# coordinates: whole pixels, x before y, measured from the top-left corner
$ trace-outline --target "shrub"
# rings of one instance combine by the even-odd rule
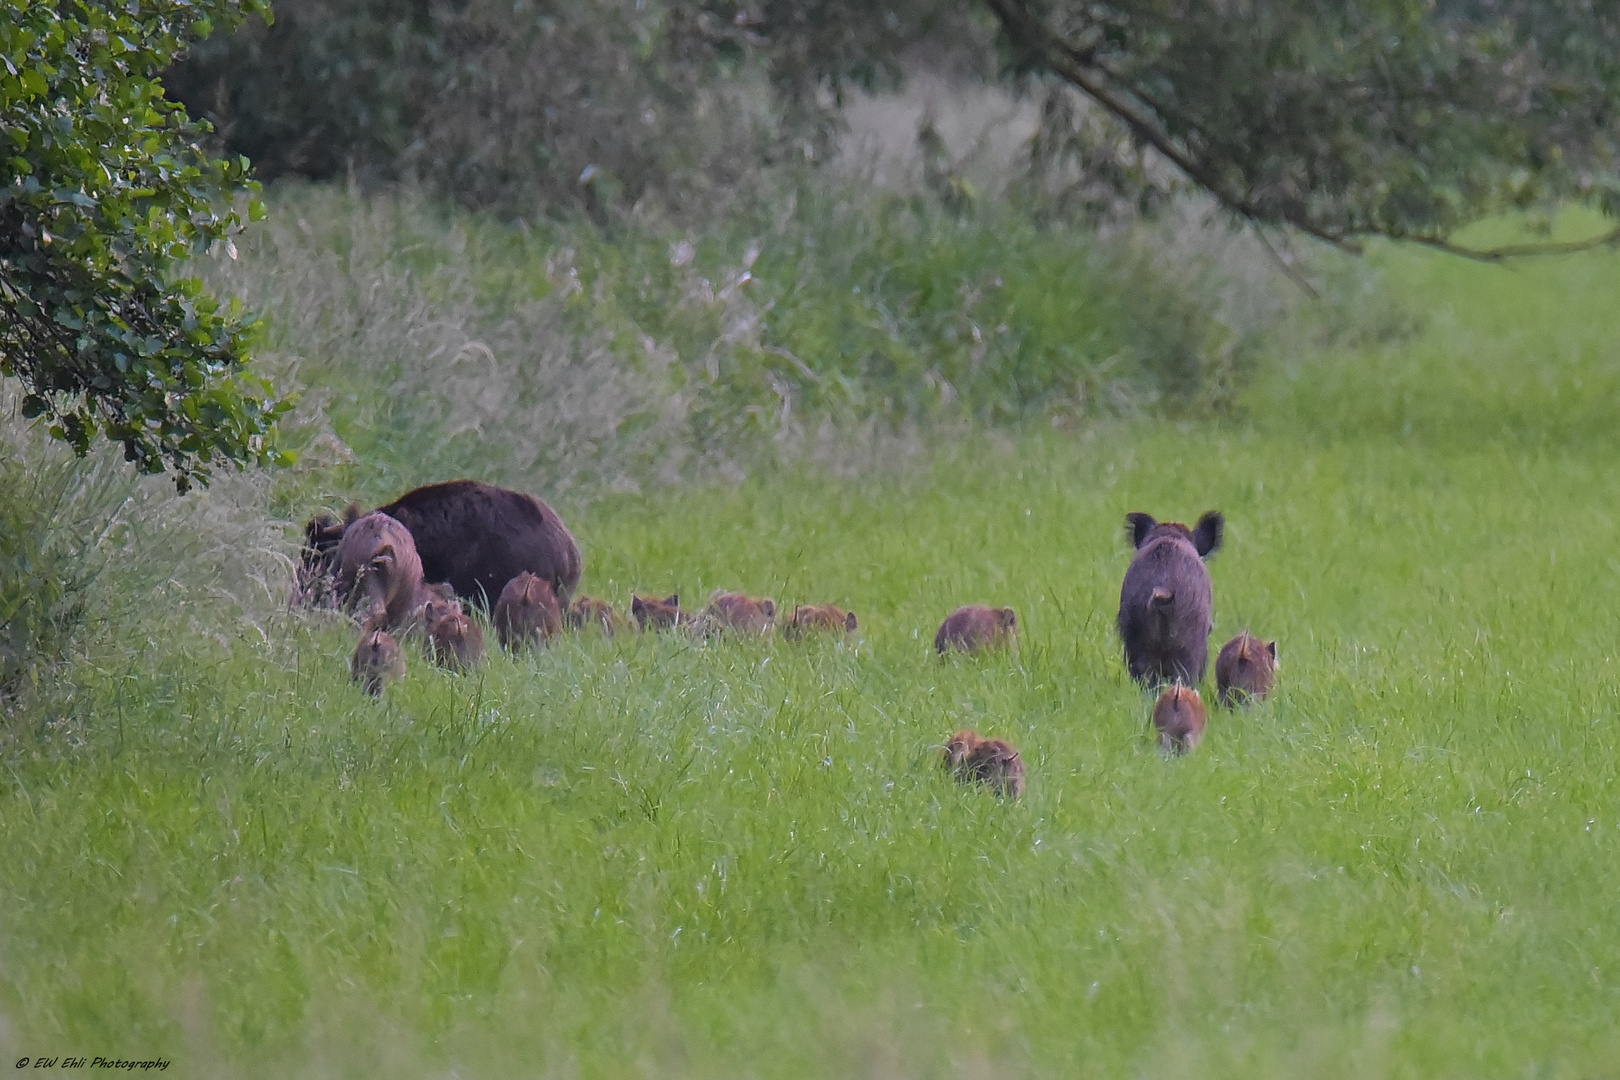
[[[164,97],[156,76],[191,40],[264,5],[248,0],[153,5],[31,4],[0,0],[0,57],[11,76],[0,80],[0,125],[5,151],[0,160],[0,375],[16,378],[26,392],[20,408],[29,417],[46,417],[50,433],[84,455],[99,436],[120,444],[126,460],[145,473],[171,470],[178,490],[209,478],[213,464],[282,462],[273,440],[275,420],[286,408],[245,366],[253,329],[251,316],[215,301],[194,279],[174,277],[175,265],[213,246],[229,246],[240,221],[233,197],[254,190],[244,161],[211,158],[199,145],[204,132]]]
[[[359,486],[380,496],[426,478],[469,471],[558,493],[740,469],[773,441],[795,443],[822,430],[896,432],[942,423],[1011,424],[1217,404],[1261,341],[1261,329],[1275,309],[1276,276],[1245,284],[1211,270],[1223,233],[1189,222],[1207,250],[1168,252],[1164,238],[1139,230],[1104,241],[1086,230],[1039,227],[1009,211],[949,212],[928,197],[797,187],[773,200],[782,211],[746,210],[687,231],[641,218],[604,230],[585,220],[543,221],[517,228],[408,192],[380,197],[305,185],[272,191],[272,217],[234,260],[216,260],[207,268],[214,285],[264,311],[270,330],[265,368],[305,390],[284,437],[330,467],[335,496]]]
[[[721,193],[794,140],[780,127],[769,88],[727,32],[683,5],[629,0],[524,3],[360,0],[279,0],[273,25],[257,22],[202,43],[166,76],[171,95],[214,122],[228,148],[251,158],[260,177],[414,179],[465,205],[531,213],[543,205],[577,205],[604,215],[610,206],[632,204],[650,192],[671,200]]]

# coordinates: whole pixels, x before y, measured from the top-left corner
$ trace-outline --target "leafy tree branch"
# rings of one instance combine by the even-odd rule
[[[238,197],[256,192],[245,159],[216,159],[202,148],[207,127],[190,122],[182,108],[164,99],[159,74],[193,41],[250,13],[268,13],[264,0],[166,0],[114,6],[89,2],[0,0],[0,373],[20,380],[25,416],[45,418],[52,434],[84,455],[98,434],[121,444],[126,458],[144,473],[171,471],[180,492],[208,479],[213,464],[286,461],[273,444],[274,421],[290,406],[244,367],[257,325],[237,304],[222,305],[194,279],[175,276],[174,266],[217,245],[234,252],[231,236],[241,225]],[[263,210],[250,196],[246,213],[257,217]]]

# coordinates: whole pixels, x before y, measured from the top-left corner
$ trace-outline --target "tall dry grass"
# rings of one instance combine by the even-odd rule
[[[220,469],[212,485],[179,499],[166,477],[138,477],[113,448],[98,448],[81,460],[20,414],[21,391],[10,380],[0,383],[0,500],[0,704],[8,709],[101,634],[200,632],[216,635],[244,627],[262,628],[284,605],[292,552],[287,529],[270,506],[270,475]]]

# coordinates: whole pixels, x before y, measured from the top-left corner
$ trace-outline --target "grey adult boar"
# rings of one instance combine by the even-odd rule
[[[1208,662],[1208,639],[1213,626],[1212,582],[1204,560],[1221,546],[1225,518],[1216,510],[1204,514],[1192,530],[1177,522],[1158,522],[1145,512],[1128,514],[1127,525],[1137,551],[1123,582],[1118,620],[1127,666],[1132,677],[1147,687],[1174,681],[1195,686],[1202,681]]]

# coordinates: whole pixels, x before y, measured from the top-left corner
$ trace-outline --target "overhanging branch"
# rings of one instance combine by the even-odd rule
[[[1498,263],[1515,258],[1571,254],[1607,246],[1620,246],[1620,226],[1606,233],[1577,241],[1553,241],[1508,245],[1485,249],[1478,249],[1456,244],[1446,238],[1433,236],[1395,236],[1391,238],[1407,241],[1468,259],[1489,263]]]
[[[1126,125],[1135,136],[1161,154],[1180,171],[1229,210],[1254,223],[1266,223],[1270,218],[1250,201],[1225,189],[1208,165],[1200,162],[1148,118],[1143,116],[1104,83],[1105,73],[1088,71],[1087,54],[1073,50],[1016,0],[983,0],[1014,39],[1025,43],[1048,69],[1076,87]],[[1324,229],[1307,220],[1289,218],[1287,223],[1316,238],[1343,248],[1353,243],[1347,235]]]
[[[1576,253],[1605,246],[1620,246],[1620,227],[1599,236],[1576,241],[1516,244],[1482,249],[1459,244],[1442,235],[1409,233],[1396,228],[1375,226],[1346,228],[1324,225],[1290,208],[1266,211],[1243,192],[1232,190],[1219,176],[1214,165],[1198,158],[1194,152],[1171,136],[1156,118],[1165,114],[1162,107],[1125,83],[1099,60],[1094,49],[1079,49],[1067,43],[1021,0],[983,0],[1012,40],[1022,44],[1044,68],[1075,87],[1125,126],[1138,140],[1154,149],[1187,178],[1227,210],[1248,222],[1287,274],[1310,288],[1270,245],[1260,227],[1282,223],[1323,242],[1352,253],[1361,252],[1360,238],[1375,236],[1412,243],[1479,262],[1498,263],[1515,258]]]

